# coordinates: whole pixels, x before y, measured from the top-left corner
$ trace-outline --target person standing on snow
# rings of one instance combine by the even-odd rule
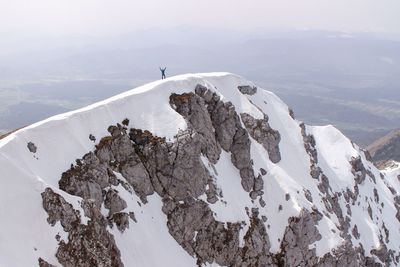
[[[166,67],[162,68],[159,67],[160,71],[161,71],[162,79],[165,79],[166,77],[165,73]]]

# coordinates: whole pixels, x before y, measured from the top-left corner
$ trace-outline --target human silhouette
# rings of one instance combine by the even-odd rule
[[[166,77],[165,73],[166,67],[163,68],[159,67],[160,71],[161,71],[162,79],[165,79]]]

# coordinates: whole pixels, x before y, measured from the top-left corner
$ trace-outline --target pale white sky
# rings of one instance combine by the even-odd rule
[[[88,34],[103,35],[123,33],[146,28],[187,25],[235,29],[263,28],[270,29],[319,29],[326,30],[387,32],[400,33],[400,0],[144,0],[140,1],[132,0],[0,0],[0,33],[37,33]]]

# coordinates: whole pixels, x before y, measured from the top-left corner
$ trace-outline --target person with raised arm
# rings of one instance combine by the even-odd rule
[[[165,73],[166,67],[163,68],[159,67],[160,71],[161,71],[162,79],[165,79],[166,77]]]

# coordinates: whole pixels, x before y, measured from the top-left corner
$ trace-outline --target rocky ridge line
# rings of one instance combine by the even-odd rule
[[[362,248],[354,248],[348,243],[321,258],[317,257],[315,249],[310,249],[310,245],[322,238],[316,226],[323,215],[317,210],[310,211],[303,209],[298,217],[289,218],[279,253],[275,254],[270,253],[270,241],[265,227],[264,218],[260,218],[257,208],[246,211],[251,221],[244,236],[244,246],[239,245],[239,232],[244,226],[244,221],[226,224],[215,219],[209,205],[223,198],[200,157],[205,156],[211,164],[217,164],[222,149],[231,154],[231,161],[240,174],[242,187],[253,200],[262,196],[264,187],[262,178],[255,175],[250,154],[250,136],[263,145],[272,161],[280,162],[279,146],[280,136],[278,131],[269,128],[267,116],[262,120],[257,120],[245,113],[239,115],[231,103],[221,101],[217,94],[199,84],[192,93],[180,94],[171,94],[170,99],[170,106],[186,119],[189,128],[178,134],[173,142],[167,142],[165,138],[156,136],[148,131],[128,127],[129,121],[109,127],[109,136],[101,138],[94,151],[86,154],[62,174],[59,184],[60,189],[69,194],[82,198],[82,207],[85,214],[80,214],[58,194],[48,187],[42,194],[43,206],[49,216],[48,221],[52,226],[59,221],[68,235],[68,243],[60,240],[56,257],[63,266],[123,266],[118,249],[112,235],[107,230],[107,226],[116,227],[122,232],[129,227],[135,227],[135,214],[125,212],[127,204],[115,188],[120,185],[127,191],[139,196],[145,206],[147,197],[155,193],[161,197],[163,202],[162,212],[168,217],[167,226],[171,235],[184,250],[197,259],[197,265],[215,262],[224,266],[335,266],[339,265],[354,266],[380,266],[373,258],[365,257]],[[317,158],[314,139],[303,133],[306,149],[310,156],[312,177],[321,181],[320,189],[326,196],[327,206],[346,224],[339,205],[336,194],[332,195],[328,180],[317,165]],[[87,225],[82,222],[81,215],[89,218]],[[102,214],[101,207],[108,209],[108,214]],[[203,195],[207,195],[207,201],[199,199]],[[116,173],[121,174],[124,180],[117,178]],[[343,234],[349,230],[344,225]],[[43,259],[39,259],[40,264],[45,264]],[[378,257],[383,253],[377,251]],[[387,254],[382,257],[386,260]]]

